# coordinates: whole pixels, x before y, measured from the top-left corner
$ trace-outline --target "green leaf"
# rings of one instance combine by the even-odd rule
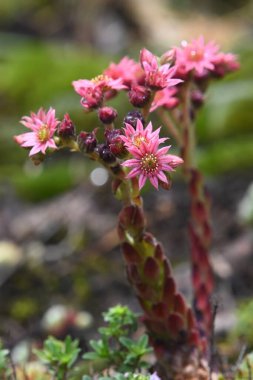
[[[95,360],[100,358],[100,356],[95,352],[89,352],[85,353],[82,357],[83,359],[88,360]]]
[[[133,347],[134,343],[132,339],[125,337],[120,337],[119,340],[120,343],[125,347],[130,350]]]

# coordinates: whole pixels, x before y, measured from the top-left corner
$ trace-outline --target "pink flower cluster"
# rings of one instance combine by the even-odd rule
[[[57,149],[53,136],[59,123],[55,116],[55,110],[51,107],[47,113],[43,108],[40,108],[37,114],[32,112],[30,117],[26,116],[22,117],[21,122],[25,127],[29,128],[33,132],[24,133],[20,135],[14,136],[14,140],[23,147],[27,148],[32,147],[30,151],[29,156],[31,156],[37,153],[41,152],[46,155],[46,149],[48,148]]]
[[[183,163],[183,160],[178,156],[167,154],[170,146],[159,148],[160,143],[162,143],[168,139],[166,138],[159,138],[160,128],[154,131],[151,121],[145,129],[142,123],[138,118],[136,128],[135,130],[131,125],[126,123],[124,129],[125,135],[121,136],[129,153],[134,157],[122,163],[123,166],[132,168],[130,172],[127,174],[127,178],[131,178],[137,176],[139,177],[139,188],[141,189],[145,184],[148,179],[157,190],[160,182],[168,186],[168,179],[164,172],[169,172],[174,170],[179,165]]]
[[[120,91],[127,91],[130,103],[135,107],[144,109],[145,115],[161,107],[169,109],[179,106],[179,112],[175,114],[180,116],[180,103],[183,97],[181,89],[184,88],[184,83],[191,81],[191,107],[194,112],[204,101],[204,92],[210,79],[214,77],[221,77],[227,73],[238,69],[239,65],[234,55],[222,53],[214,42],[205,43],[203,36],[188,42],[183,41],[180,47],[176,47],[168,51],[159,58],[145,48],[141,50],[139,63],[125,56],[119,63],[111,63],[102,74],[90,80],[84,79],[77,80],[72,83],[75,90],[81,97],[81,104],[86,111],[97,110],[99,120],[106,126],[114,127],[114,122],[117,117],[117,110],[107,106],[105,102]],[[137,129],[133,130],[130,124],[126,123],[124,141],[127,148],[134,158],[127,161],[126,166],[135,168],[128,174],[132,176],[138,173],[141,188],[147,179],[157,188],[159,182],[168,183],[163,171],[173,170],[173,162],[168,161],[170,156],[166,154],[169,148],[158,148],[163,139],[159,139],[159,130],[153,132],[151,123],[144,129],[143,125],[138,122]],[[57,149],[54,137],[59,122],[55,116],[55,110],[50,108],[47,112],[43,109],[22,118],[21,123],[32,131],[14,137],[15,141],[23,147],[30,148],[30,156],[40,152],[45,155],[47,148]],[[58,127],[58,136],[61,144],[69,138],[76,139],[75,127],[69,117],[65,117],[65,122]]]
[[[158,104],[162,102],[166,107],[173,107],[176,99],[171,96],[176,92],[166,91],[169,87],[172,87],[183,81],[182,80],[173,78],[176,71],[176,67],[171,68],[169,64],[159,65],[158,58],[146,49],[142,49],[140,55],[140,64],[125,56],[118,64],[112,62],[107,69],[99,77],[89,80],[85,80],[81,79],[72,83],[75,90],[81,97],[81,104],[88,111],[102,107],[104,100],[109,98],[121,90],[128,90],[130,95],[130,101],[137,107],[142,106],[149,98],[150,90],[165,90],[162,96],[160,95]],[[159,106],[156,106],[158,99],[156,98],[151,110],[153,110]],[[161,102],[160,97],[164,97]]]
[[[197,38],[188,43],[187,41],[182,41],[181,47],[177,47],[166,53],[168,57],[174,57],[178,75],[184,78],[187,74],[191,72],[198,77],[206,76],[212,74],[220,76],[232,71],[236,70],[240,67],[234,54],[227,54],[219,52],[219,46],[212,41],[205,43],[203,35]]]
[[[118,91],[124,90],[129,91],[129,100],[136,107],[142,108],[150,100],[152,91],[154,98],[151,107],[151,112],[159,107],[163,107],[169,109],[176,107],[179,102],[180,94],[176,94],[180,88],[179,84],[186,80],[214,77],[220,77],[231,71],[238,69],[239,65],[236,58],[233,54],[227,54],[219,52],[219,47],[213,41],[205,43],[203,35],[189,42],[183,41],[180,47],[176,47],[168,51],[160,58],[153,54],[145,48],[141,50],[139,62],[136,62],[132,59],[125,57],[118,63],[112,63],[104,71],[102,75],[90,80],[85,80],[81,79],[73,82],[74,89],[81,97],[81,103],[85,110],[90,111],[104,106],[104,101],[117,94]]]

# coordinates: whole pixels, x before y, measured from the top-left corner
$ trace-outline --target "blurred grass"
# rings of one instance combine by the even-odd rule
[[[51,158],[47,164],[47,170],[42,170],[38,176],[34,176],[25,170],[27,159],[27,153],[15,144],[12,137],[24,131],[19,122],[20,116],[28,114],[32,110],[36,111],[40,106],[47,108],[51,106],[57,109],[57,115],[60,119],[65,112],[69,112],[72,118],[79,129],[89,130],[99,125],[95,113],[84,114],[79,102],[80,98],[72,89],[71,82],[81,78],[92,78],[100,73],[115,57],[108,57],[99,53],[66,43],[48,43],[26,38],[19,38],[15,35],[2,34],[0,40],[0,75],[1,79],[0,98],[1,149],[0,156],[0,180],[11,180],[20,195],[34,201],[49,197],[71,188],[77,181],[66,167],[65,161],[60,159],[63,154],[59,152]],[[198,157],[200,167],[208,174],[216,175],[229,171],[244,169],[248,169],[253,166],[253,70],[253,51],[245,41],[245,47],[241,47],[239,53],[242,64],[241,69],[224,80],[213,83],[207,94],[207,101],[198,118],[197,127],[198,141],[200,145]],[[130,108],[124,93],[112,102],[119,110],[119,122]],[[85,180],[89,171],[83,170],[83,175],[79,175],[79,180]],[[89,163],[85,160],[83,166],[89,168]],[[57,177],[57,181],[52,180]]]

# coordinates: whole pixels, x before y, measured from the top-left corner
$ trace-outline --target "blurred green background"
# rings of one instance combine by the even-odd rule
[[[140,48],[145,45],[159,54],[184,38],[190,39],[202,33],[208,39],[215,38],[225,51],[231,50],[239,55],[241,63],[241,70],[225,79],[214,84],[208,93],[208,100],[198,119],[199,164],[207,173],[214,174],[252,167],[253,157],[252,107],[253,95],[253,52],[251,35],[252,31],[252,2],[244,0],[238,1],[192,1],[188,0],[147,2],[141,1],[83,1],[9,0],[0,3],[0,79],[0,101],[1,151],[0,155],[1,179],[13,183],[17,191],[30,197],[33,171],[25,170],[26,166],[27,154],[14,144],[11,136],[22,132],[23,128],[19,123],[21,116],[37,110],[40,106],[56,108],[58,117],[68,112],[81,130],[91,128],[96,122],[94,115],[84,116],[79,103],[79,98],[72,89],[71,81],[81,78],[91,78],[99,73],[113,60],[118,61],[121,56],[126,54],[137,59]],[[49,170],[59,177],[59,186],[50,192],[64,190],[74,182],[71,173],[64,173],[58,156],[50,159],[50,169],[41,170],[35,181],[50,181]],[[120,105],[122,115],[128,110],[127,100],[122,97]],[[34,199],[41,198],[33,194]],[[27,195],[25,192],[27,180]]]
[[[1,279],[6,269],[0,270],[0,280],[4,285],[0,301],[4,318],[0,319],[3,330],[6,317],[20,321],[13,338],[20,339],[20,325],[40,317],[48,305],[63,300],[63,296],[80,307],[92,292],[88,276],[95,273],[96,286],[106,289],[100,279],[105,273],[121,277],[121,270],[98,254],[104,250],[113,251],[116,237],[109,235],[94,248],[88,261],[79,256],[69,264],[68,258],[61,260],[49,259],[45,266],[40,266],[39,258],[45,241],[56,245],[67,237],[67,249],[71,252],[82,252],[84,245],[99,238],[89,230],[70,231],[72,238],[67,236],[63,226],[53,226],[40,247],[37,237],[27,234],[23,243],[19,224],[19,237],[15,236],[15,225],[10,229],[6,223],[10,224],[18,211],[34,207],[83,183],[88,183],[88,191],[98,193],[97,202],[111,215],[110,207],[115,208],[113,201],[106,198],[105,191],[91,186],[89,174],[95,165],[80,157],[75,157],[67,152],[57,152],[38,167],[32,165],[25,150],[20,149],[13,141],[13,135],[23,133],[25,128],[18,123],[22,116],[38,110],[42,106],[46,108],[50,106],[56,109],[58,118],[68,111],[79,130],[89,130],[98,125],[96,114],[84,114],[79,102],[79,96],[72,90],[71,81],[79,79],[89,79],[101,73],[111,61],[119,61],[124,54],[138,60],[140,49],[145,46],[159,55],[184,39],[190,39],[203,34],[207,40],[215,40],[225,52],[231,51],[238,54],[242,69],[223,80],[213,83],[207,94],[207,103],[200,112],[197,123],[198,144],[198,163],[207,176],[230,175],[236,180],[239,173],[246,172],[253,177],[253,5],[251,0],[155,0],[5,0],[0,2],[0,182],[1,205],[5,215],[0,220],[0,239],[18,240],[14,246],[0,245],[0,260],[16,270],[15,279],[10,273],[7,281]],[[113,104],[119,109],[119,124],[130,107],[123,93]],[[37,287],[44,290],[43,302],[35,297],[32,289]],[[26,255],[27,265],[19,267],[22,262],[18,246],[22,246]],[[102,308],[98,301],[92,312]],[[112,304],[114,299],[108,295],[108,303]],[[37,245],[31,248],[34,239]],[[100,301],[105,297],[102,291]],[[35,212],[44,212],[37,208]]]

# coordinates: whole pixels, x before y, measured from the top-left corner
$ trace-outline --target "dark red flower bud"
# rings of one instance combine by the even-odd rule
[[[110,148],[105,144],[100,144],[98,147],[98,152],[101,159],[107,163],[114,163],[116,161],[116,157],[114,156],[110,150]]]
[[[64,139],[73,138],[75,137],[75,127],[71,119],[70,118],[69,114],[65,114],[63,119],[59,126],[58,127],[58,135],[62,138]]]
[[[123,132],[119,129],[112,129],[106,128],[104,133],[107,145],[111,144],[115,138],[121,135],[122,133]]]
[[[96,133],[96,130],[92,131],[94,132],[83,132],[85,131],[80,132],[79,136],[78,137],[78,143],[80,150],[87,153],[93,153],[97,145],[97,141],[95,133]]]
[[[123,141],[121,138],[122,131],[119,129],[109,130],[111,129],[106,129],[105,134],[106,141],[108,146],[109,146],[111,152],[117,157],[122,158],[128,153]]]
[[[95,88],[97,89],[90,89],[86,91],[85,95],[86,96],[81,98],[81,105],[86,109],[84,110],[90,111],[99,107],[101,104],[103,100],[103,93],[101,89],[99,88]]]
[[[131,89],[128,94],[130,102],[134,107],[138,107],[141,108],[145,106],[150,99],[151,91],[147,88],[143,86],[138,85],[134,85]]]
[[[106,106],[99,109],[98,114],[99,118],[103,124],[110,124],[114,121],[118,114],[117,113],[116,109],[115,109],[111,107],[106,107]]]
[[[124,119],[123,123],[127,123],[129,124],[135,128],[137,124],[137,120],[139,119],[142,123],[144,127],[145,123],[145,120],[142,115],[138,110],[134,110],[129,112],[128,113]]]
[[[121,138],[120,136],[117,136],[109,146],[112,153],[117,157],[121,158],[125,157],[128,153],[127,149],[125,147],[124,143]]]

